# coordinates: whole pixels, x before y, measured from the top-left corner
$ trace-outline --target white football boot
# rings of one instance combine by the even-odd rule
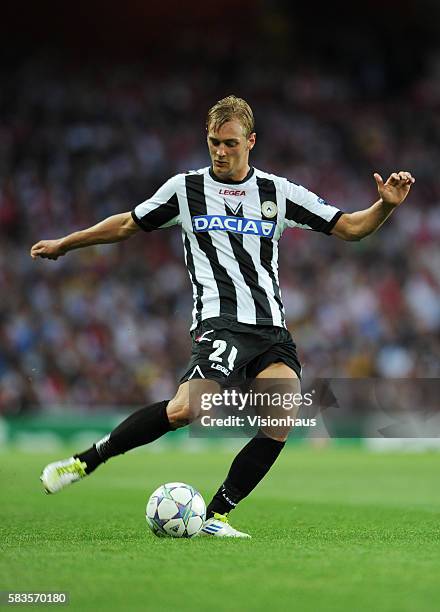
[[[206,520],[200,532],[201,536],[229,537],[232,538],[252,538],[249,534],[234,529],[229,523],[227,514],[223,515],[215,512],[213,517]]]
[[[70,457],[70,458],[56,462],[51,463],[46,466],[41,474],[40,479],[47,494],[56,493],[69,485],[80,480],[86,476],[85,468],[87,467],[86,462],[81,462],[78,458]]]

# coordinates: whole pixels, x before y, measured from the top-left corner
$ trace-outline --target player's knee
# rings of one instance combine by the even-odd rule
[[[184,427],[194,421],[199,415],[199,411],[195,406],[190,406],[189,402],[173,402],[173,399],[168,405],[167,409],[167,413],[168,417],[171,427],[176,428]]]
[[[270,428],[262,428],[263,433],[268,437],[274,440],[281,442],[285,442],[287,439],[291,430],[291,427],[274,427]]]
[[[167,410],[168,419],[172,428],[178,428],[183,427],[191,423],[199,417],[201,410],[201,399],[204,393],[208,392],[212,393],[216,391],[218,387],[218,383],[208,380],[202,380],[196,379],[182,383],[176,393],[175,397],[168,403]]]

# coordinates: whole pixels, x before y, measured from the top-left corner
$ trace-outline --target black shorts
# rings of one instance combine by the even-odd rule
[[[270,364],[280,362],[284,363],[294,371],[300,379],[301,373],[301,366],[296,353],[296,346],[289,332],[282,327],[245,324],[222,317],[217,317],[205,320],[191,333],[192,343],[192,351],[191,358],[185,373],[180,379],[180,383],[196,378],[204,378],[217,381],[223,386],[240,385],[254,378]]]

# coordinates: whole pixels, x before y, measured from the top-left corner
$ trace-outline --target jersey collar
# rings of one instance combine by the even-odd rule
[[[253,175],[254,173],[254,169],[251,165],[249,171],[244,179],[240,181],[224,180],[219,179],[215,174],[213,170],[212,165],[209,169],[209,173],[211,178],[215,181],[219,183],[224,184],[238,185],[244,183],[250,179]]]

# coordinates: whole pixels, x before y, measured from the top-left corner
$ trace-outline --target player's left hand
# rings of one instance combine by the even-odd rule
[[[380,197],[384,203],[397,207],[404,201],[409,192],[411,187],[415,180],[409,172],[401,171],[400,172],[391,174],[385,183],[384,182],[380,174],[374,172],[374,177],[376,181],[379,194]]]

